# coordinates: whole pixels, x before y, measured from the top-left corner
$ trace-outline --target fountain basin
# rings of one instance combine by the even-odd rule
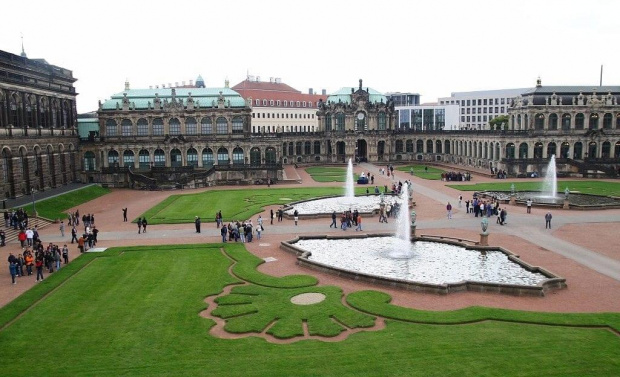
[[[403,241],[391,235],[379,234],[368,234],[356,236],[303,236],[280,244],[283,249],[296,254],[299,265],[332,274],[366,282],[415,291],[442,294],[464,291],[491,292],[515,295],[543,296],[549,289],[564,288],[566,284],[564,279],[542,268],[530,265],[520,260],[518,256],[502,248],[492,247],[471,246],[460,242],[435,238],[426,236],[417,238],[410,244],[413,256],[409,258],[389,258],[391,243]]]
[[[292,218],[294,211],[297,210],[300,218],[330,218],[334,210],[338,216],[344,212],[349,210],[353,211],[357,210],[364,217],[372,216],[379,213],[381,200],[380,195],[375,194],[371,194],[366,196],[356,196],[351,199],[345,196],[339,196],[311,199],[290,203],[284,207],[284,213],[287,218]],[[385,204],[392,204],[403,201],[396,195],[389,194],[384,196]]]
[[[568,199],[570,208],[581,209],[620,208],[620,198],[577,193],[571,192]],[[546,196],[543,192],[529,191],[515,192],[515,201],[520,204],[525,204],[528,198],[532,199],[534,205],[540,206],[559,207],[563,206],[565,197],[562,193],[555,196]],[[510,200],[511,193],[507,191],[486,191],[478,193],[478,197],[493,197],[506,203]]]

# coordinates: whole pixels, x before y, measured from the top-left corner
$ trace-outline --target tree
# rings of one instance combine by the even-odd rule
[[[504,125],[504,129],[507,127],[509,118],[508,115],[501,115],[489,121],[490,129],[493,130],[493,129],[500,130],[502,125]]]

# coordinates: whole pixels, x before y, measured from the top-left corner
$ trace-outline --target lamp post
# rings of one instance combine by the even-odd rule
[[[31,194],[33,209],[34,222],[34,226],[36,226],[36,220],[37,216],[36,207],[34,194],[35,192],[34,188],[31,188]]]

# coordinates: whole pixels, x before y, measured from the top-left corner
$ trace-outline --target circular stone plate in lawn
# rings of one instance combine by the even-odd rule
[[[279,198],[279,200],[287,201],[291,201],[293,199],[289,198]]]
[[[291,302],[298,305],[310,305],[322,302],[326,297],[324,294],[320,293],[304,293],[295,296],[291,298]]]

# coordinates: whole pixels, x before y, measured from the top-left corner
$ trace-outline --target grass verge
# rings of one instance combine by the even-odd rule
[[[39,201],[36,202],[36,209],[39,216],[52,220],[60,219],[65,220],[67,216],[66,211],[71,208],[75,207],[109,193],[110,189],[96,185],[92,185],[87,187],[50,198]],[[31,203],[29,205],[20,207],[26,209],[29,213],[33,213],[33,207]]]
[[[576,192],[593,195],[612,196],[620,196],[620,183],[603,181],[558,181],[558,191],[562,194],[567,186],[571,192]],[[541,191],[542,182],[500,182],[496,183],[483,183],[473,184],[451,185],[446,186],[463,191],[511,191],[511,185],[514,184],[516,191]]]

